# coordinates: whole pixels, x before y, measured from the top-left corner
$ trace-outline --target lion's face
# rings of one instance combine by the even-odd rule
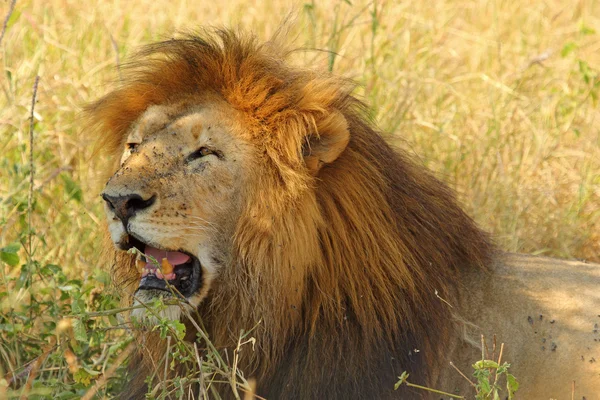
[[[139,301],[145,302],[158,295],[171,296],[177,291],[195,307],[207,293],[211,282],[221,266],[226,263],[231,252],[232,241],[244,198],[242,190],[250,176],[248,167],[251,161],[252,147],[236,134],[231,110],[213,105],[207,107],[178,105],[172,106],[151,106],[132,126],[123,145],[120,167],[109,180],[103,193],[111,237],[117,248],[124,251],[133,248],[139,249],[137,264],[140,281],[135,297]],[[179,317],[175,307],[169,311],[171,318]]]

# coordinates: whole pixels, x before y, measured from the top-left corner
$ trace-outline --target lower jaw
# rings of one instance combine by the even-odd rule
[[[134,297],[133,309],[130,316],[133,321],[150,327],[154,327],[162,320],[171,320],[175,321],[180,319],[183,314],[189,313],[192,309],[192,305],[183,300],[175,301],[173,295],[162,290],[144,289],[137,291]],[[162,297],[163,299],[162,304],[159,306],[154,302]]]
[[[179,274],[175,272],[175,278],[171,280],[160,278],[153,274],[149,274],[141,278],[137,291],[135,292],[140,292],[142,291],[156,293],[164,297],[178,297],[182,299],[186,299],[192,296],[201,286],[201,268],[198,266],[193,266],[191,272],[189,269],[185,271],[185,275],[182,274],[181,269],[179,269]],[[199,264],[196,260],[194,264]],[[175,271],[178,271],[177,267]]]

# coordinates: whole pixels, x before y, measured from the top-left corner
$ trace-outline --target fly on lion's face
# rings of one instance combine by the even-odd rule
[[[182,296],[191,306],[197,306],[209,290],[211,282],[221,266],[214,260],[226,260],[232,245],[231,240],[235,227],[236,215],[241,212],[241,194],[238,189],[245,176],[239,159],[245,155],[243,142],[232,134],[222,110],[176,106],[150,106],[132,127],[126,139],[118,170],[109,180],[102,194],[108,219],[111,237],[117,248],[124,251],[136,248],[139,284],[134,297],[143,303],[157,296]],[[179,318],[178,306],[173,306],[165,313],[171,318]],[[141,317],[144,312],[136,311],[133,316]],[[222,204],[228,204],[227,210]]]

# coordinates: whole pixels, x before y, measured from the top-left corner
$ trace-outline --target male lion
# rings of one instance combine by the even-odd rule
[[[449,365],[450,360],[468,376],[473,362],[481,358],[480,334],[506,344],[502,360],[512,362],[511,371],[521,383],[518,399],[571,399],[573,381],[577,400],[600,398],[600,265],[510,254],[496,250],[485,233],[461,210],[451,190],[403,153],[393,150],[364,117],[363,106],[352,94],[353,86],[348,81],[286,64],[276,43],[259,44],[252,38],[225,30],[155,44],[139,53],[122,86],[88,107],[92,124],[114,162],[103,194],[114,251],[115,277],[124,290],[143,302],[168,293],[166,280],[198,311],[213,342],[220,349],[234,349],[240,332],[255,327],[256,350],[243,352],[238,364],[247,376],[256,377],[258,395],[271,399],[438,399],[442,396],[403,386],[393,391],[399,374],[408,370],[411,382],[473,397],[473,386]],[[146,373],[156,362],[149,351],[140,351],[124,398],[144,398]],[[136,256],[124,251],[133,247],[165,264],[163,271],[142,260],[143,271],[136,267]],[[164,311],[164,316],[186,320],[175,305]],[[222,395],[228,398],[228,388],[223,384]]]

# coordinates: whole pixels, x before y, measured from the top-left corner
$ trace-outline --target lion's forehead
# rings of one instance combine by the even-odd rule
[[[239,124],[235,117],[227,108],[204,103],[188,104],[181,105],[152,105],[132,124],[127,136],[121,159],[121,164],[110,179],[111,186],[138,188],[142,190],[151,190],[158,187],[168,188],[179,193],[188,192],[197,186],[192,183],[200,179],[205,187],[223,183],[230,185],[244,167],[246,161],[251,160],[254,153],[253,147],[239,134]],[[219,152],[221,159],[206,163],[186,163],[186,158],[201,147],[208,147]],[[210,175],[202,172],[207,168],[211,169]],[[209,165],[220,166],[214,169]]]
[[[168,139],[164,142],[172,143],[197,140],[204,126],[209,124],[206,120],[210,120],[211,115],[204,110],[200,109],[184,109],[165,106],[152,106],[146,110],[138,120],[133,123],[128,135],[128,140],[132,141],[136,140],[141,142],[150,138],[155,139]]]
[[[168,144],[183,144],[194,145],[200,140],[219,141],[225,132],[230,137],[235,124],[234,120],[235,114],[229,110],[224,109],[224,106],[212,103],[202,103],[190,104],[186,102],[173,105],[153,105],[147,108],[137,120],[132,123],[127,135],[127,142],[142,142],[149,139],[161,140]],[[180,150],[180,147],[173,147],[172,151]],[[201,137],[208,134],[206,138]]]

